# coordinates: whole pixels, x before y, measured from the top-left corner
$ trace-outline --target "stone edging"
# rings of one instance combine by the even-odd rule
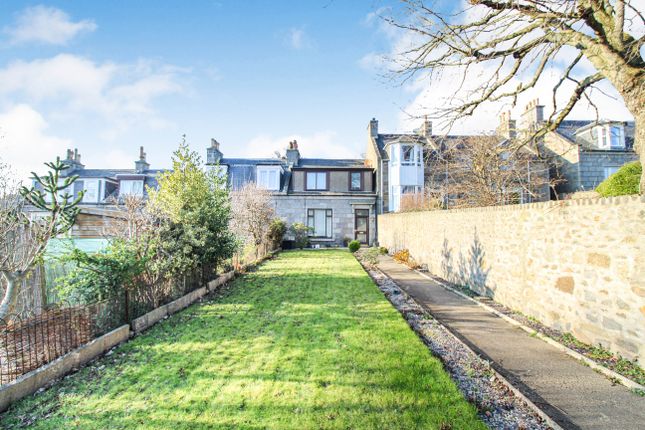
[[[578,360],[583,362],[590,367],[608,377],[616,380],[628,388],[645,391],[645,386],[631,380],[579,353],[534,329],[485,304],[470,297],[442,282],[430,277],[419,270],[415,270],[416,273],[436,283],[445,289],[457,295],[474,303],[488,311],[503,319],[507,322],[522,329],[531,335],[535,336],[561,351]]]
[[[560,425],[555,422],[552,418],[543,411],[532,401],[527,397],[518,389],[514,386],[503,376],[491,366],[490,369],[501,382],[505,385],[532,410],[537,415],[549,426],[554,430],[564,430]],[[436,323],[443,327],[450,336],[467,350],[476,356],[480,357],[475,351],[460,339],[447,327],[445,325],[435,318]],[[376,270],[395,284],[398,285],[394,280],[379,268],[375,266],[374,270]],[[406,291],[399,287],[400,292],[413,301],[416,302]],[[360,261],[359,262],[373,282],[375,281]]]
[[[14,402],[32,394],[52,381],[61,377],[97,357],[117,345],[128,340],[130,331],[130,327],[126,324],[99,337],[36,369],[23,375],[0,388],[0,412],[4,411]]]

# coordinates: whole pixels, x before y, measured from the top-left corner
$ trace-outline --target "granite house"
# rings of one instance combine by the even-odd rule
[[[289,142],[284,157],[266,158],[226,158],[220,150],[220,144],[212,138],[211,145],[207,150],[207,165],[220,167],[227,175],[230,188],[234,191],[250,181],[271,192],[277,216],[284,220],[289,225],[295,223],[303,223],[312,229],[310,236],[312,245],[327,246],[341,246],[351,240],[358,240],[364,244],[374,244],[376,235],[376,195],[374,183],[374,169],[365,163],[364,159],[329,159],[301,157],[297,142]]]

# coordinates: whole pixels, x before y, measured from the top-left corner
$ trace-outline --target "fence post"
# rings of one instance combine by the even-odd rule
[[[124,322],[128,324],[130,323],[130,317],[129,306],[130,302],[129,297],[129,291],[126,287],[125,289],[124,302],[124,316],[125,320]]]

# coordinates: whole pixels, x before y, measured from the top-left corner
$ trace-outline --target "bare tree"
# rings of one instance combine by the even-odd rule
[[[528,146],[519,147],[511,141],[502,141],[496,136],[470,136],[446,138],[437,140],[438,147],[433,151],[429,151],[426,156],[426,191],[449,207],[491,206],[543,200],[548,198],[550,182],[548,168]]]
[[[256,252],[256,258],[260,247],[265,241],[272,220],[275,214],[270,192],[263,188],[257,187],[255,183],[249,182],[244,185],[241,189],[231,192],[231,227],[234,233],[247,244],[253,244]]]
[[[0,277],[4,280],[5,288],[0,307],[0,318],[4,318],[14,307],[22,281],[30,272],[43,254],[50,239],[66,232],[72,227],[79,210],[77,206],[83,196],[83,191],[74,199],[67,191],[78,176],[62,178],[61,173],[68,167],[58,159],[53,163],[45,163],[51,169],[47,176],[41,177],[32,172],[40,189],[22,187],[18,190],[18,184],[14,181],[6,165],[0,168],[3,172],[0,176],[1,183],[0,188]],[[25,204],[31,204],[45,215],[37,217],[29,214],[25,211]]]
[[[641,163],[645,164],[645,64],[642,53],[645,36],[636,32],[642,31],[645,19],[635,0],[469,0],[470,6],[455,14],[441,14],[422,0],[402,0],[409,15],[407,19],[385,18],[388,22],[415,35],[411,47],[404,49],[396,60],[398,64],[397,71],[407,78],[418,72],[428,72],[431,77],[448,69],[459,68],[463,70],[463,82],[474,77],[467,75],[469,71],[483,65],[489,74],[475,78],[482,83],[464,100],[453,101],[445,108],[439,109],[434,116],[444,118],[451,124],[457,119],[473,114],[479,106],[488,101],[505,101],[515,105],[518,96],[542,84],[545,70],[553,63],[568,58],[563,54],[572,52],[561,76],[553,88],[553,112],[542,126],[527,135],[527,140],[541,137],[561,123],[580,99],[584,97],[594,106],[588,92],[601,81],[608,80],[622,97],[636,121],[635,149],[640,155]],[[562,104],[557,101],[566,87],[565,82],[574,85]],[[590,73],[580,66],[584,57],[596,68]],[[641,193],[645,192],[645,169],[639,185]]]

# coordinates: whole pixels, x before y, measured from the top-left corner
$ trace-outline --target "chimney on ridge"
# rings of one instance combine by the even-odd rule
[[[135,172],[138,173],[142,173],[150,168],[150,164],[146,162],[146,153],[144,152],[144,148],[142,145],[140,148],[139,156],[139,160],[135,161]]]
[[[223,157],[223,153],[219,150],[220,144],[213,138],[211,138],[211,146],[207,150],[207,160],[206,164],[211,165],[218,165]]]
[[[368,129],[368,133],[370,138],[377,138],[378,136],[378,122],[375,118],[371,118],[373,119],[369,122]]]
[[[539,104],[539,100],[536,98],[529,102],[526,106],[524,111],[521,116],[520,121],[520,127],[522,131],[527,132],[532,132],[536,130],[540,124],[544,119],[543,115],[544,106]]]
[[[510,110],[502,112],[499,117],[499,122],[498,126],[496,130],[497,135],[503,137],[507,139],[514,139],[516,136],[516,121],[511,118],[511,112]]]
[[[286,152],[287,163],[288,162],[290,166],[298,166],[300,158],[300,154],[298,149],[298,145],[296,140],[294,140],[289,142]]]

